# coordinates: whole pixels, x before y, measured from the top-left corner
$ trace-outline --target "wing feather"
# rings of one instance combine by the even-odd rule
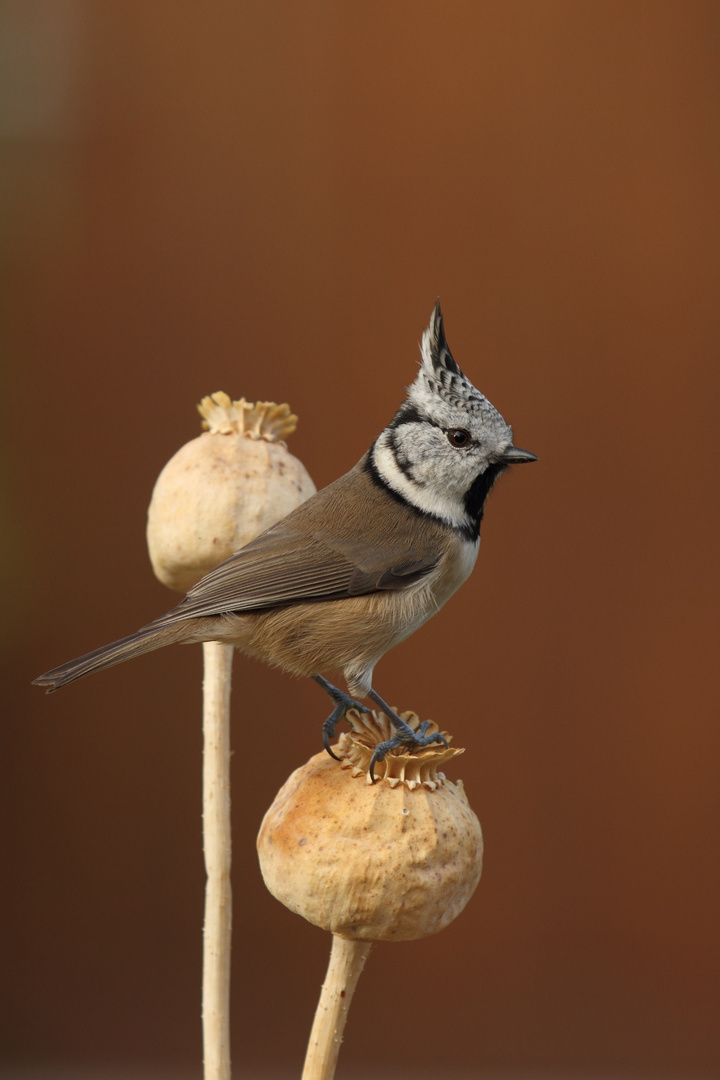
[[[439,557],[423,557],[396,544],[368,545],[367,541],[330,539],[321,533],[309,535],[280,522],[212,570],[191,589],[186,597],[178,606],[155,622],[160,623],[201,616],[258,611],[292,603],[333,600],[380,591],[407,588],[430,572],[438,563]]]

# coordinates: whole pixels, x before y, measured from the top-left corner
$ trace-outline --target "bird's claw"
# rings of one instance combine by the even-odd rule
[[[423,721],[415,732],[408,734],[399,732],[390,739],[377,744],[371,757],[368,770],[371,781],[375,782],[374,770],[375,764],[383,760],[389,751],[402,747],[411,749],[421,748],[436,743],[441,743],[448,749],[448,741],[439,731],[429,736],[424,735],[430,725],[430,721]]]
[[[327,691],[337,704],[330,715],[324,722],[322,728],[322,736],[324,747],[328,754],[336,760],[340,760],[330,747],[330,739],[334,738],[337,724],[344,718],[348,710],[352,708],[367,714],[370,710],[360,702],[334,687],[330,690],[326,687]]]
[[[340,707],[337,707],[324,722],[322,728],[322,737],[325,750],[336,761],[340,760],[334,753],[330,744],[330,739],[334,738],[336,725],[342,717],[342,712],[339,712]]]

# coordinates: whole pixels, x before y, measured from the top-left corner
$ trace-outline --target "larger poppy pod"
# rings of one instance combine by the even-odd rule
[[[376,768],[377,783],[368,783],[368,766],[374,747],[392,734],[386,717],[373,713],[348,713],[355,730],[343,734],[334,750],[341,761],[334,761],[325,753],[317,754],[290,776],[264,817],[257,841],[262,874],[269,891],[281,902],[316,925],[342,937],[367,941],[395,941],[416,939],[441,931],[463,910],[481,877],[483,845],[480,823],[469,804],[461,781],[450,782],[440,769],[463,750],[432,745],[417,752],[391,751]],[[403,718],[416,730],[420,721],[414,713],[403,713]]]

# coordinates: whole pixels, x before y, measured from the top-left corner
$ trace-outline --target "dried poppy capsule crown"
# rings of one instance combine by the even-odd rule
[[[449,924],[465,907],[481,877],[483,845],[480,823],[470,807],[461,782],[449,781],[438,768],[464,751],[450,747],[427,747],[418,753],[390,752],[377,769],[378,783],[367,783],[367,769],[374,746],[391,735],[387,719],[374,713],[360,715],[352,711],[348,715],[355,730],[342,735],[336,748],[340,763],[321,752],[290,776],[265,816],[258,836],[258,851],[265,884],[277,899],[312,923],[341,936],[366,941],[410,940],[436,933]],[[415,729],[420,725],[417,715],[407,712],[401,715]]]
[[[153,569],[161,582],[184,593],[209,571],[315,493],[315,487],[302,463],[289,452],[283,440],[295,430],[297,419],[288,406],[267,402],[249,403],[243,398],[233,402],[227,394],[219,392],[204,398],[198,406],[206,432],[184,445],[163,468],[156,483],[148,512],[147,541]]]

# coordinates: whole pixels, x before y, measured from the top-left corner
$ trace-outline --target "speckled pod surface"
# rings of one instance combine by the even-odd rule
[[[385,760],[394,759],[384,778],[369,785],[365,768],[373,743],[344,733],[335,749],[342,762],[332,760],[325,752],[317,754],[290,776],[265,816],[257,839],[260,865],[267,888],[282,903],[311,922],[338,935],[359,940],[394,941],[417,939],[440,931],[463,910],[481,879],[483,844],[480,823],[470,807],[461,782],[452,783],[436,768],[462,750],[429,747],[417,754],[391,753]],[[382,719],[370,714],[370,723],[382,723]],[[413,714],[402,714],[411,723],[418,720]]]

